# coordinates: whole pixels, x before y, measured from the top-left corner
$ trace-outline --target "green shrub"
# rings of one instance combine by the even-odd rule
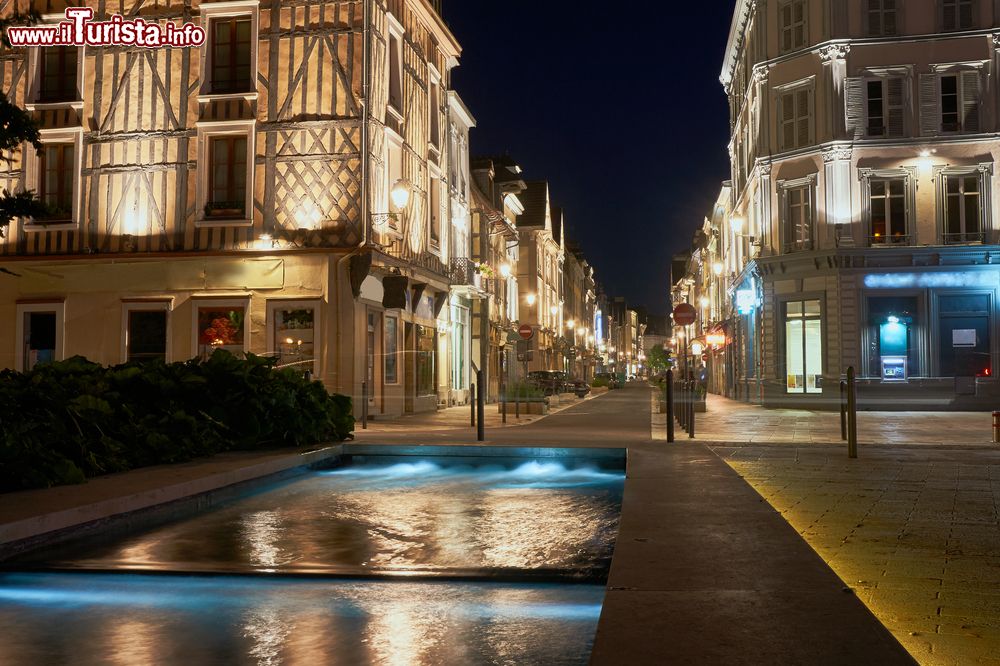
[[[594,388],[601,388],[610,386],[610,380],[605,377],[595,377],[590,384]]]
[[[536,385],[525,382],[519,382],[506,385],[507,400],[512,402],[518,399],[522,401],[541,401],[545,399],[544,391]]]
[[[248,354],[244,361],[221,349],[206,360],[195,359],[184,363],[127,364],[108,368],[79,357],[38,367],[27,373],[0,371],[0,492],[80,482],[89,477],[151,465],[181,462],[224,451],[282,448],[348,439],[354,427],[350,397],[329,394],[321,383],[310,381],[294,371],[274,369],[274,360]]]

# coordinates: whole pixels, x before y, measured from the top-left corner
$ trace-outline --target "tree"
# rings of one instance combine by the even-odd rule
[[[647,358],[647,364],[654,373],[664,372],[673,366],[673,361],[669,353],[664,348],[662,344],[658,344],[651,348]]]
[[[0,160],[10,165],[14,160],[14,153],[26,144],[31,144],[37,152],[41,152],[40,134],[37,125],[29,113],[12,103],[4,93],[0,92]],[[35,197],[34,193],[30,191],[11,193],[5,188],[0,195],[0,237],[4,236],[7,228],[13,219],[21,217],[29,217],[44,218],[48,213],[47,207]],[[2,44],[4,49],[10,48],[5,29],[11,25],[23,25],[37,22],[39,16],[36,10],[27,15],[15,14],[0,21],[0,29],[3,33]]]

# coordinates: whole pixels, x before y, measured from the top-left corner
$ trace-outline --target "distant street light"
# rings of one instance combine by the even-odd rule
[[[525,296],[526,303],[530,306],[534,306],[536,302],[537,299],[535,294],[531,293],[530,293]]]

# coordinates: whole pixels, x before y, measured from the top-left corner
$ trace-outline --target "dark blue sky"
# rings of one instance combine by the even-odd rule
[[[653,313],[667,310],[669,255],[688,246],[694,230],[708,212],[723,181],[729,178],[727,102],[718,78],[735,0],[704,0],[700,2],[598,2],[591,0],[444,0],[444,15],[465,50],[452,82],[479,122],[472,136],[472,154],[510,153],[524,168],[526,179],[549,179],[556,204],[565,208],[568,238],[580,243],[609,293],[626,296],[632,304],[646,304]]]

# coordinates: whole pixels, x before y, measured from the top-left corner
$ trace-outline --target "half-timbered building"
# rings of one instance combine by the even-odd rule
[[[15,221],[0,242],[0,367],[27,369],[40,362],[79,354],[106,364],[147,359],[183,360],[221,349],[277,356],[279,364],[310,371],[332,390],[360,397],[364,388],[372,415],[434,409],[439,401],[439,331],[447,328],[450,267],[446,103],[450,72],[461,50],[440,16],[440,2],[428,0],[85,0],[100,21],[116,14],[153,22],[196,23],[207,32],[203,48],[75,47],[7,48],[0,53],[0,88],[40,123],[43,149],[20,151],[0,174],[0,185],[11,191],[31,189],[50,207],[50,217]],[[66,4],[58,0],[3,0],[0,15],[37,9],[45,22],[61,21]]]

